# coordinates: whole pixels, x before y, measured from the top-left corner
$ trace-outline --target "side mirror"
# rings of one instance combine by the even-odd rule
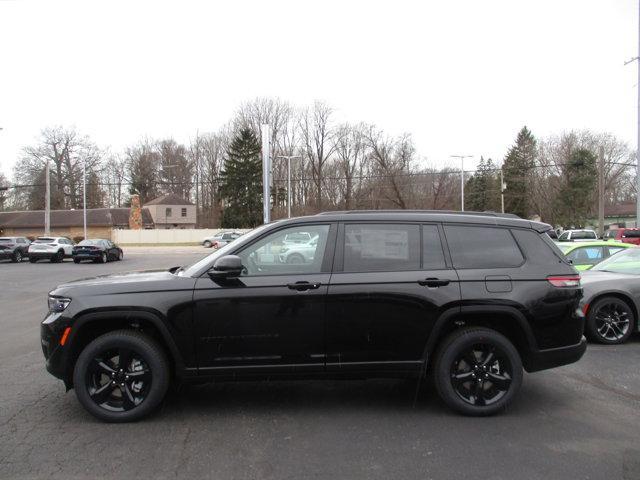
[[[211,279],[232,278],[236,278],[242,273],[243,267],[241,259],[236,255],[226,255],[216,260],[212,268],[207,272]]]

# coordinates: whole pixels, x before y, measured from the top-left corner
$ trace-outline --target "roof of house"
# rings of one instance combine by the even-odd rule
[[[130,208],[98,208],[96,209],[87,209],[87,226],[129,226]],[[0,212],[0,227],[9,228],[40,228],[44,226],[44,210],[30,211]],[[50,216],[50,223],[52,228],[76,227],[83,226],[83,209],[77,210],[52,210]],[[144,225],[153,225],[153,220],[149,211],[143,208],[141,211]]]
[[[149,201],[144,204],[146,205],[195,205],[190,201],[185,199],[175,194],[167,194]]]
[[[636,217],[636,202],[626,202],[617,205],[605,206],[604,213],[605,217]]]

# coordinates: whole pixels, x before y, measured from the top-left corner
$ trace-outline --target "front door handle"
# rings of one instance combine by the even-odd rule
[[[434,278],[427,278],[423,280],[419,280],[418,283],[422,286],[426,286],[431,288],[435,288],[448,285],[450,282],[450,280]]]
[[[292,283],[288,283],[287,286],[290,289],[298,291],[304,291],[313,289],[317,289],[321,286],[321,282],[315,282],[311,283],[306,281],[297,281],[299,282]]]

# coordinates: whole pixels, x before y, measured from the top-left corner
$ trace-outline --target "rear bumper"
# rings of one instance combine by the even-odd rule
[[[50,258],[56,255],[57,251],[48,252],[46,251],[30,251],[28,254],[29,258],[35,258],[39,259],[44,258]]]
[[[580,342],[574,345],[549,349],[530,351],[524,360],[524,367],[527,372],[533,372],[552,368],[577,362],[585,353],[587,346],[587,342],[584,335]]]
[[[96,251],[98,252],[84,253],[73,253],[72,257],[75,261],[75,259],[82,260],[91,260],[100,259],[102,255],[102,251]]]

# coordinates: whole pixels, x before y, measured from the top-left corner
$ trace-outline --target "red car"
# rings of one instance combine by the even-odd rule
[[[636,228],[618,228],[614,229],[611,229],[606,232],[603,237],[604,240],[613,240],[636,245],[640,245],[640,229]]]

